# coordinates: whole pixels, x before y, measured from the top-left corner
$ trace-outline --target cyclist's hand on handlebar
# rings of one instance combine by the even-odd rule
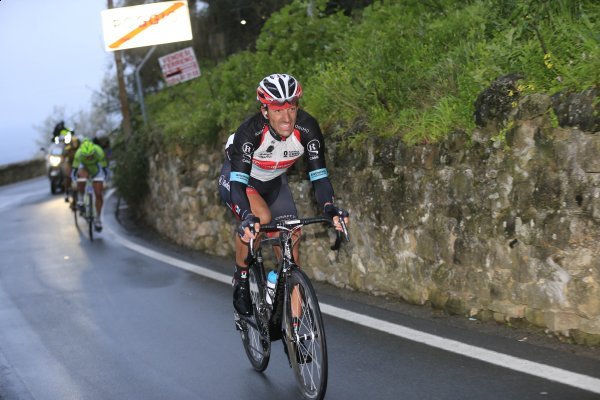
[[[333,223],[336,229],[341,232],[345,230],[345,228],[340,222],[340,217],[343,218],[344,225],[348,225],[349,221],[349,213],[345,210],[337,207],[331,203],[326,203],[324,207],[324,214],[332,218]]]
[[[256,233],[258,233],[260,229],[260,220],[252,214],[248,214],[240,224],[238,228],[237,227],[237,232],[244,243],[248,243],[252,239],[256,239]]]

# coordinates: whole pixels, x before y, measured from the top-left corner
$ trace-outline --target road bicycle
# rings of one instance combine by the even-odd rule
[[[316,217],[288,220],[260,226],[260,232],[278,232],[279,236],[260,240],[254,249],[254,240],[250,240],[248,257],[249,265],[248,276],[254,314],[250,316],[241,316],[234,311],[236,329],[240,331],[243,346],[251,364],[256,371],[262,372],[268,367],[271,351],[271,343],[279,339],[283,341],[284,349],[302,395],[306,398],[320,400],[324,397],[327,385],[328,363],[325,331],[322,317],[316,293],[307,275],[297,266],[292,254],[294,242],[294,234],[306,225],[320,223],[333,226],[332,219],[324,217]],[[267,283],[261,247],[266,244],[280,247],[281,257],[277,265],[277,280],[270,303],[267,299]],[[335,243],[331,248],[336,251],[341,245],[342,237],[349,241],[347,227],[340,216],[343,232],[339,232]]]
[[[95,195],[93,185],[93,180],[90,178],[78,178],[77,181],[79,182],[84,181],[86,182],[82,200],[83,204],[79,210],[75,209],[74,212],[75,223],[78,228],[78,224],[77,215],[78,214],[85,219],[88,225],[88,230],[90,241],[94,241],[94,222],[96,218]]]

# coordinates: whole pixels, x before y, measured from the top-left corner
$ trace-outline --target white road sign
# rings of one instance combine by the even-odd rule
[[[112,51],[189,40],[193,39],[187,1],[167,1],[143,5],[109,9],[101,11],[103,32],[106,51]]]
[[[158,59],[165,80],[168,86],[170,86],[196,78],[201,75],[200,71],[193,48],[189,47],[182,50],[163,56]]]

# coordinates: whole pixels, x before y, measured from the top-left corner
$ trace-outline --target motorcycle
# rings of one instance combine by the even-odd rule
[[[63,168],[64,158],[63,153],[64,145],[61,143],[54,143],[49,147],[46,160],[47,174],[50,181],[50,189],[52,194],[64,192],[64,180],[65,178]]]

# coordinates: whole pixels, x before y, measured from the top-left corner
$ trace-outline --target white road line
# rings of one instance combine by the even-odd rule
[[[320,303],[321,311],[325,314],[360,325],[416,342],[509,369],[595,393],[600,394],[600,379],[512,356],[434,335],[378,319],[326,304]],[[231,276],[220,273],[155,251],[125,239],[109,228],[119,243],[128,248],[154,259],[226,284],[231,284]]]
[[[320,306],[323,313],[361,325],[413,341],[499,366],[585,390],[600,394],[600,379],[581,374],[575,373],[562,369],[474,346],[457,341],[430,334],[420,331],[336,307],[321,303]]]

